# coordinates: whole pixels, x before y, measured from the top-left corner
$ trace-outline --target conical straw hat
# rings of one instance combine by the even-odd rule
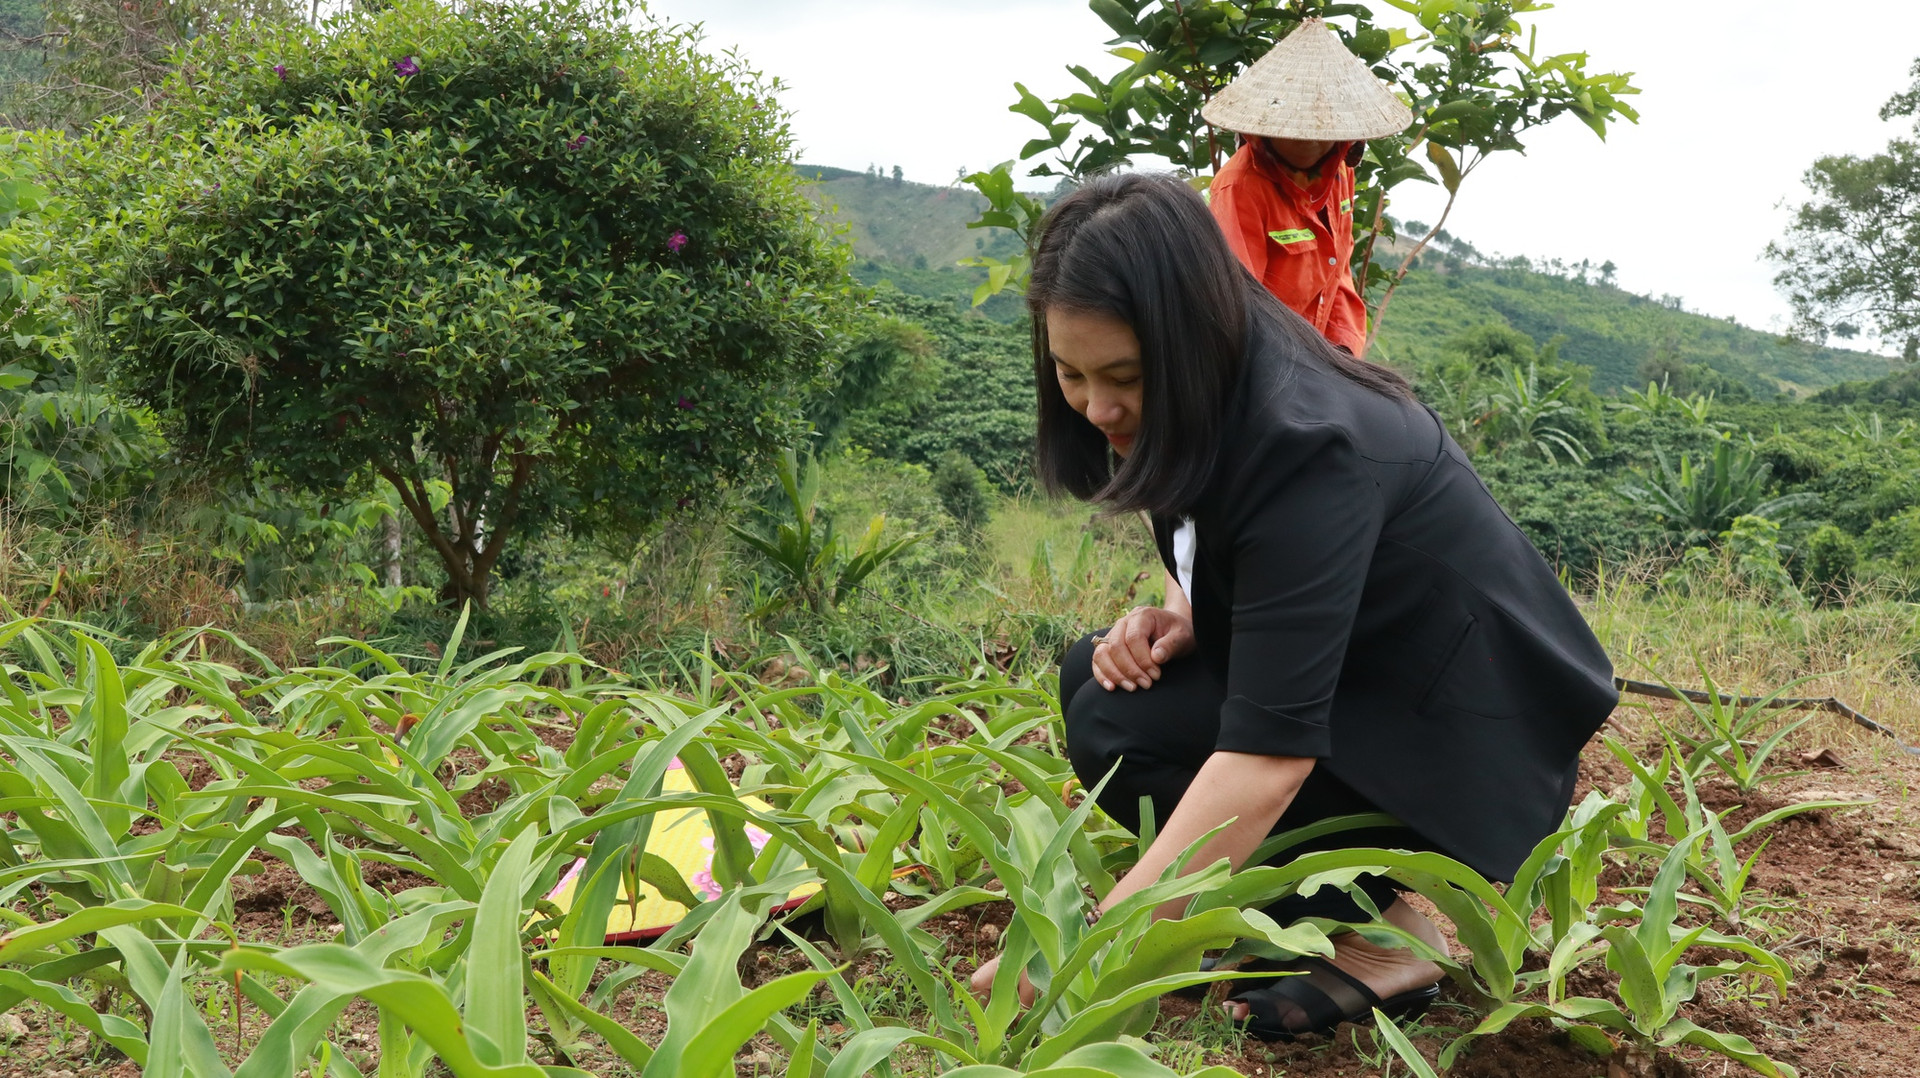
[[[1308,19],[1214,97],[1202,108],[1202,116],[1211,125],[1243,134],[1286,139],[1340,141],[1379,138],[1399,133],[1411,124],[1411,110],[1317,18]]]

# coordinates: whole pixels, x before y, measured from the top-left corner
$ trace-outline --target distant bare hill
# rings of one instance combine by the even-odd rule
[[[937,187],[841,169],[801,165],[796,170],[815,181],[810,189],[831,220],[847,226],[847,236],[858,256],[921,270],[950,267],[962,259],[981,254],[1005,257],[1018,249],[1018,240],[1003,230],[967,230],[966,225],[978,217],[986,201],[970,188]]]

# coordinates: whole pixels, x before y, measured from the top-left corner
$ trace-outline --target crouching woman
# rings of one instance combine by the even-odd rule
[[[1029,287],[1039,404],[1038,466],[1046,485],[1115,510],[1148,512],[1168,578],[1164,607],[1139,609],[1069,650],[1060,676],[1069,757],[1089,789],[1113,771],[1099,803],[1112,818],[1136,830],[1142,799],[1152,806],[1158,835],[1102,905],[1110,906],[1156,879],[1186,847],[1229,820],[1191,865],[1227,858],[1238,868],[1267,835],[1338,815],[1383,811],[1400,825],[1336,833],[1286,852],[1369,846],[1442,851],[1494,879],[1509,880],[1534,844],[1561,823],[1574,783],[1577,754],[1617,701],[1609,660],[1549,566],[1496,504],[1442,424],[1393,371],[1340,352],[1257,283],[1234,258],[1200,198],[1178,180],[1129,174],[1095,180],[1055,205],[1045,223]],[[1336,937],[1333,959],[1299,959],[1292,975],[1229,999],[1232,1015],[1269,1039],[1325,1030],[1379,1006],[1391,1016],[1418,1014],[1434,996],[1441,970],[1407,950],[1378,947],[1350,932]],[[1306,917],[1368,920],[1347,892],[1325,889],[1267,908],[1283,924]],[[1358,883],[1388,920],[1442,948],[1440,933],[1381,876]],[[990,988],[997,959],[976,975],[976,988]]]

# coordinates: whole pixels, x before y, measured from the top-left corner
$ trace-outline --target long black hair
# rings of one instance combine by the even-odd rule
[[[1134,173],[1095,178],[1054,205],[1043,222],[1028,288],[1038,406],[1036,464],[1047,489],[1106,504],[1112,511],[1185,512],[1202,493],[1219,454],[1218,436],[1254,334],[1274,335],[1294,354],[1322,364],[1376,393],[1411,399],[1411,389],[1397,373],[1337,349],[1255,280],[1234,256],[1201,197],[1177,177]],[[1117,317],[1131,326],[1141,346],[1142,411],[1131,454],[1115,468],[1105,436],[1068,404],[1057,383],[1045,315],[1052,308]]]

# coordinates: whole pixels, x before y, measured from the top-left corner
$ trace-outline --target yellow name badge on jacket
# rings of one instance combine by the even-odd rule
[[[1291,245],[1301,243],[1313,243],[1317,238],[1311,230],[1302,228],[1296,228],[1268,232],[1269,238],[1282,245]]]

